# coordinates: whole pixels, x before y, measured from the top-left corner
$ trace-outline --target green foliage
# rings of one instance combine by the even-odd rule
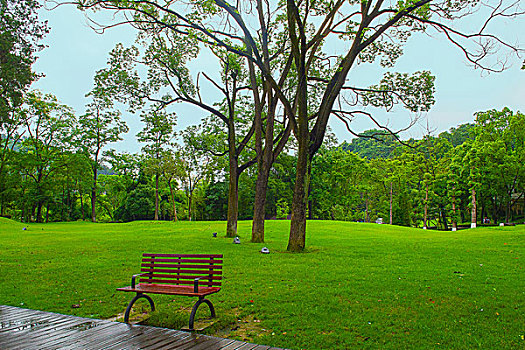
[[[382,107],[388,110],[392,109],[397,104],[401,104],[408,110],[413,112],[428,111],[434,103],[434,94],[435,90],[434,85],[435,77],[431,75],[427,70],[409,75],[406,73],[386,73],[379,84],[371,86],[369,90],[364,92],[362,102],[364,106],[370,105],[374,107]]]
[[[364,158],[370,159],[381,158],[390,158],[393,154],[394,150],[398,148],[399,144],[392,135],[382,130],[371,129],[360,134],[360,137],[352,139],[351,143],[349,144],[345,141],[341,146],[343,150],[355,153]]]
[[[279,199],[276,204],[276,212],[277,210],[276,217],[279,219],[286,219],[289,213],[289,206],[287,202],[283,199]]]
[[[440,138],[444,138],[448,140],[454,147],[458,146],[462,144],[468,140],[473,140],[475,137],[475,131],[474,124],[470,123],[462,124],[456,128],[454,127],[448,131],[442,132],[439,136]]]
[[[23,103],[23,96],[32,82],[39,77],[30,69],[36,58],[35,54],[45,47],[38,42],[48,33],[47,23],[38,20],[38,11],[41,6],[37,0],[0,0],[0,119],[0,125],[11,120],[13,111]]]
[[[149,220],[153,219],[155,207],[153,199],[153,190],[148,186],[140,183],[135,189],[131,191],[125,202],[124,206],[118,208],[115,213],[115,218],[116,220],[125,222],[137,220]]]

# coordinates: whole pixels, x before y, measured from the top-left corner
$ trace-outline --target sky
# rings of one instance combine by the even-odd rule
[[[435,77],[435,103],[429,112],[424,114],[420,122],[403,134],[403,138],[420,137],[429,130],[436,135],[460,124],[473,122],[475,112],[508,107],[512,110],[525,112],[525,71],[520,70],[523,59],[510,58],[511,67],[502,73],[486,74],[468,65],[461,52],[440,35],[434,35],[431,41],[425,34],[419,34],[411,37],[393,71],[412,73],[419,70],[429,70]],[[129,26],[122,26],[111,29],[102,34],[97,34],[90,28],[84,15],[73,6],[62,6],[50,11],[41,8],[39,15],[41,20],[47,20],[51,31],[43,41],[48,47],[38,54],[39,58],[34,66],[34,70],[45,75],[31,87],[55,95],[63,103],[73,107],[78,115],[82,115],[87,100],[84,96],[93,88],[93,78],[96,71],[106,67],[108,54],[118,42],[126,46],[131,45],[135,38],[135,31]],[[123,105],[121,111],[130,129],[123,141],[109,146],[120,151],[138,152],[141,146],[134,137],[141,129],[139,114],[129,114]],[[501,21],[496,30],[511,42],[523,47],[525,39],[525,18]],[[370,65],[365,64],[350,72],[349,79],[357,85],[365,87],[378,82],[384,71],[377,68],[378,64]],[[178,118],[178,130],[197,123],[207,114],[194,107],[180,104],[175,107]],[[394,129],[403,128],[411,117],[407,111],[395,108],[392,113],[378,112],[378,116],[381,121]],[[351,140],[352,136],[340,121],[333,118],[329,124],[338,141]],[[209,57],[204,56],[191,63],[190,68],[194,73],[205,67],[209,70]],[[367,120],[356,120],[351,124],[354,130],[359,132],[375,127]],[[215,91],[209,90],[209,96],[217,96]]]

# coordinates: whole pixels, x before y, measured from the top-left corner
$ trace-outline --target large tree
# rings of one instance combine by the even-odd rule
[[[114,108],[114,104],[104,82],[107,72],[101,69],[95,77],[95,86],[88,96],[93,100],[86,107],[86,113],[79,120],[78,127],[76,133],[79,149],[91,159],[92,165],[91,211],[91,220],[96,223],[97,177],[102,161],[102,150],[110,143],[122,140],[121,135],[129,130],[126,124],[121,118],[121,113]]]
[[[23,101],[23,95],[33,81],[39,77],[33,72],[31,68],[36,59],[35,54],[45,47],[39,42],[48,31],[47,23],[38,20],[37,11],[41,6],[37,0],[0,0],[0,123],[9,122],[16,107],[21,105]]]
[[[519,112],[514,113],[509,108],[505,108],[500,111],[492,110],[476,113],[476,138],[472,145],[479,160],[477,171],[479,187],[477,195],[478,201],[481,205],[481,214],[483,218],[490,213],[494,220],[504,218],[505,222],[511,222],[513,209],[518,202],[523,199],[525,186],[525,127],[525,116]]]
[[[67,151],[71,149],[72,136],[75,125],[76,119],[70,107],[60,104],[54,95],[44,94],[37,91],[27,93],[24,106],[20,113],[24,114],[23,120],[25,120],[26,134],[16,158],[16,162],[20,173],[26,181],[27,185],[23,191],[27,190],[26,202],[24,206],[34,219],[38,222],[42,222],[42,217],[44,205],[49,203],[52,193],[50,189],[55,174],[61,169],[68,166],[72,160],[68,155]]]
[[[154,219],[159,221],[159,181],[162,173],[161,160],[162,156],[172,145],[174,135],[174,128],[177,116],[173,113],[167,113],[164,109],[153,106],[150,110],[145,112],[141,115],[141,119],[144,124],[144,128],[137,134],[137,140],[146,144],[142,147],[142,151],[149,157],[147,165],[149,170],[153,173],[155,180],[155,208]]]
[[[413,32],[436,31],[442,34],[463,52],[466,59],[476,67],[492,71],[498,71],[505,68],[505,61],[490,62],[491,53],[498,47],[498,53],[505,53],[506,49],[518,53],[516,49],[488,31],[496,19],[514,17],[520,14],[519,3],[506,4],[502,1],[487,5],[478,1],[422,0],[387,2],[383,0],[288,1],[282,2],[240,1],[233,5],[223,0],[197,1],[186,4],[181,1],[125,0],[76,0],[80,8],[104,9],[128,12],[127,21],[137,26],[170,31],[203,43],[217,46],[247,60],[256,67],[282,105],[289,120],[298,145],[297,154],[298,159],[288,251],[301,251],[305,248],[306,212],[312,158],[323,142],[330,117],[335,116],[346,123],[363,116],[381,125],[369,111],[362,110],[361,106],[383,107],[389,110],[400,105],[413,112],[427,111],[433,103],[433,77],[427,72],[415,72],[411,74],[387,72],[378,84],[366,87],[348,79],[351,69],[361,63],[371,63],[377,60],[383,67],[392,67],[403,52],[402,47]],[[272,24],[272,33],[280,32],[282,46],[269,55],[283,64],[269,64],[260,48],[260,42],[268,39],[265,28]],[[461,32],[461,22],[473,16],[480,24],[480,29],[471,33]],[[280,82],[282,77],[295,83],[283,86]]]

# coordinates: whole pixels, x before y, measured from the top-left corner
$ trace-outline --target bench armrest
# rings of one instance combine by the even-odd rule
[[[198,281],[203,278],[208,277],[206,276],[200,276],[202,277],[198,277],[194,279],[194,293],[198,293]]]
[[[136,282],[135,284],[136,277],[150,274],[148,273],[142,273],[140,274],[136,274],[132,276],[131,283],[131,288],[135,288]]]

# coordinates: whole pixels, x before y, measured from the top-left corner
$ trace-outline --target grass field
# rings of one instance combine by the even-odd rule
[[[302,254],[286,253],[289,221],[268,221],[265,244],[249,244],[251,222],[239,222],[241,245],[233,245],[231,239],[221,237],[212,239],[212,231],[223,235],[225,222],[137,222],[124,224],[59,223],[55,224],[22,224],[0,218],[0,304],[10,305],[96,318],[111,318],[123,312],[132,294],[115,292],[115,288],[128,285],[132,274],[137,273],[142,252],[223,253],[225,257],[223,290],[212,297],[219,318],[205,333],[294,349],[345,349],[349,348],[414,349],[525,349],[525,226],[485,228],[452,232],[427,231],[384,225],[323,221],[308,222],[307,252]],[[145,323],[177,329],[186,325],[194,298],[153,296],[157,309]],[[271,249],[269,256],[258,252],[264,245]],[[204,304],[199,311],[202,318],[209,313]]]

